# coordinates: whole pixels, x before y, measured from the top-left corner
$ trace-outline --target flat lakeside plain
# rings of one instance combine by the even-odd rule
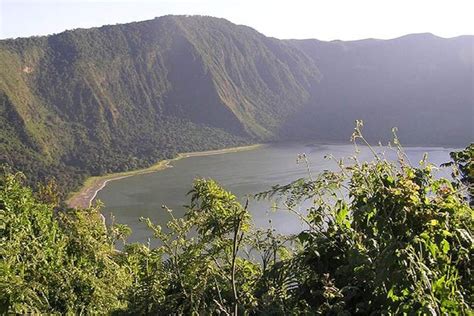
[[[109,182],[133,176],[155,172],[172,167],[171,163],[185,158],[206,156],[252,150],[266,146],[263,144],[256,144],[252,145],[213,150],[196,152],[180,153],[175,158],[171,159],[162,160],[147,168],[123,172],[90,177],[86,180],[81,188],[77,191],[70,194],[70,196],[66,202],[69,207],[78,209],[90,207],[92,202],[95,198],[100,190],[102,190]]]

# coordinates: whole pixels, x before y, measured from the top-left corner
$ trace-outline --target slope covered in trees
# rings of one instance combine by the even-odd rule
[[[390,40],[377,40],[373,39],[345,42],[340,41],[326,42],[311,40],[290,41],[297,47],[306,53],[317,65],[323,75],[319,85],[314,104],[309,105],[286,123],[289,130],[298,138],[304,136],[313,138],[324,135],[327,139],[340,140],[350,133],[355,119],[363,119],[366,124],[366,135],[370,141],[387,140],[391,137],[389,127],[398,127],[403,142],[415,145],[438,145],[463,147],[474,139],[474,36],[467,36],[445,39],[429,34],[413,34]],[[304,130],[295,129],[294,126],[302,126]]]
[[[369,135],[382,135],[391,126],[403,126],[402,140],[407,144],[463,146],[472,139],[473,79],[472,36],[445,40],[429,35],[409,36],[391,41],[323,42],[314,40],[296,41],[269,38],[248,27],[233,24],[225,20],[208,17],[166,16],[149,21],[87,29],[80,29],[49,36],[0,41],[0,163],[5,162],[26,173],[30,179],[43,180],[49,176],[56,176],[64,192],[72,190],[86,176],[144,167],[160,159],[173,156],[178,152],[212,149],[256,142],[309,137],[320,140],[345,140],[354,118],[365,118]]]
[[[84,174],[97,174],[140,167],[181,152],[232,146],[271,138],[285,117],[309,98],[307,89],[318,73],[309,58],[289,45],[266,37],[246,27],[238,27],[224,20],[201,17],[165,17],[152,21],[65,32],[54,36],[0,41],[0,55],[1,154],[0,158],[37,179],[52,174],[63,180],[75,179]]]
[[[141,244],[125,244],[123,251],[116,251],[115,244],[125,240],[130,231],[126,226],[115,223],[106,227],[100,215],[100,209],[66,210],[58,208],[54,187],[44,186],[37,194],[23,186],[20,174],[8,174],[0,178],[0,308],[1,314],[75,314],[150,315],[189,314],[264,315],[377,315],[382,314],[471,315],[474,305],[472,288],[473,224],[473,210],[468,205],[469,192],[464,184],[472,187],[474,144],[462,152],[452,155],[460,169],[456,169],[453,179],[436,179],[433,175],[434,167],[425,160],[417,167],[409,165],[400,150],[398,162],[389,162],[377,154],[372,162],[339,163],[340,172],[327,171],[315,177],[303,178],[287,185],[278,186],[258,196],[279,196],[286,208],[304,221],[308,227],[298,235],[284,236],[270,230],[255,230],[247,207],[240,204],[236,197],[211,180],[199,179],[195,181],[186,215],[182,218],[174,218],[172,210],[164,209],[171,216],[166,230],[143,218],[161,244],[155,248]],[[357,128],[354,137],[364,141]],[[307,210],[299,213],[304,204]]]

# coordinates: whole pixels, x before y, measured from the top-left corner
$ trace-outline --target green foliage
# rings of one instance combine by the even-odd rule
[[[312,205],[302,217],[307,221],[308,229],[297,236],[303,248],[293,259],[300,270],[295,281],[297,285],[296,296],[319,313],[378,314],[382,313],[399,314],[416,312],[422,314],[465,314],[472,312],[473,304],[471,261],[474,249],[473,242],[474,212],[464,200],[464,190],[458,190],[462,184],[455,181],[455,185],[446,179],[435,179],[432,174],[434,166],[423,160],[418,168],[408,164],[402,151],[398,151],[400,158],[398,164],[388,161],[374,152],[375,160],[371,162],[358,162],[356,157],[352,158],[354,162],[347,166],[339,160],[340,172],[323,172],[314,180],[300,180],[286,186],[279,186],[259,196],[279,195],[284,197],[283,202],[289,210],[295,213],[300,202],[310,200]],[[353,137],[366,143],[360,132],[359,124]]]
[[[470,202],[471,207],[474,206],[474,143],[472,143],[463,150],[458,152],[449,153],[453,161],[449,163],[445,163],[444,166],[454,166],[452,177],[455,178],[459,178],[460,182],[466,187],[468,194],[468,198]],[[459,188],[459,182],[453,182],[453,185],[457,188]]]
[[[250,291],[260,274],[259,266],[253,262],[237,255],[249,229],[249,215],[246,209],[238,203],[235,196],[224,190],[211,180],[197,180],[191,193],[191,203],[184,218],[174,218],[171,210],[167,209],[172,218],[167,225],[168,232],[144,219],[162,245],[152,250],[146,247],[131,246],[124,251],[133,259],[138,251],[146,253],[146,263],[141,262],[140,266],[146,265],[146,273],[140,272],[136,282],[137,288],[132,288],[131,293],[143,293],[142,285],[145,285],[146,291],[153,298],[144,302],[131,299],[129,312],[141,314],[147,313],[156,314],[210,314],[218,312],[230,313],[240,306],[250,310],[255,299]]]
[[[355,156],[337,162],[339,171],[328,171],[258,194],[259,199],[275,195],[284,207],[306,223],[307,228],[297,235],[279,236],[272,230],[255,230],[246,205],[240,204],[235,196],[222,188],[213,180],[197,179],[190,193],[190,203],[183,218],[175,218],[171,209],[163,207],[170,219],[166,227],[161,227],[146,219],[141,219],[154,233],[159,246],[126,243],[129,227],[113,223],[107,228],[100,213],[100,205],[86,210],[59,210],[53,182],[43,187],[36,195],[22,185],[21,174],[8,174],[1,179],[0,204],[1,223],[0,266],[1,312],[24,313],[116,314],[121,315],[191,314],[276,315],[303,314],[349,315],[390,314],[437,314],[468,315],[473,309],[472,267],[474,214],[465,197],[464,183],[457,177],[450,180],[433,176],[434,166],[424,160],[416,167],[409,165],[396,140],[399,162],[390,162],[374,151],[374,161],[360,163]],[[452,155],[463,168],[463,161],[472,162],[472,150]],[[353,139],[367,144],[360,131],[362,124],[358,123]],[[122,251],[116,251],[117,241],[125,243]],[[306,211],[299,212],[303,204]]]
[[[53,204],[49,204],[36,200],[30,189],[23,187],[21,174],[10,174],[0,179],[0,212],[1,216],[0,239],[0,312],[25,314],[30,313],[51,313],[72,314],[95,313],[102,314],[119,307],[124,306],[123,293],[130,283],[130,276],[124,265],[120,264],[122,255],[113,248],[116,237],[115,228],[107,228],[98,209],[94,208],[86,210],[71,210],[55,213]]]

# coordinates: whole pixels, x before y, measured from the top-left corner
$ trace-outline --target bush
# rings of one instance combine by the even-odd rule
[[[23,178],[21,174],[9,174],[0,179],[0,212],[2,220],[0,227],[0,313],[54,313],[69,314],[94,313],[103,314],[120,307],[124,306],[123,294],[125,289],[129,287],[131,279],[125,265],[121,264],[122,255],[114,249],[114,243],[119,234],[116,227],[106,228],[98,208],[82,210],[71,210],[56,212],[53,205],[38,201],[30,189],[22,185]]]
[[[131,231],[124,225],[105,225],[98,206],[89,209],[58,211],[53,184],[41,187],[38,197],[22,185],[22,176],[18,174],[5,175],[0,181],[0,199],[1,229],[0,300],[2,313],[191,314],[271,314],[276,315],[299,314],[467,314],[472,313],[473,299],[471,260],[473,253],[473,211],[467,199],[472,190],[472,178],[467,167],[473,158],[472,145],[460,154],[453,154],[454,179],[434,178],[433,173],[435,167],[424,160],[416,167],[410,165],[395,140],[399,157],[398,162],[390,162],[374,151],[374,161],[360,163],[354,155],[349,165],[346,160],[338,160],[339,171],[325,171],[314,178],[310,175],[287,185],[273,187],[270,191],[257,194],[258,198],[277,197],[282,205],[306,223],[307,229],[294,236],[281,236],[270,230],[255,230],[246,206],[239,204],[236,197],[212,180],[199,179],[195,181],[187,211],[183,218],[175,218],[172,211],[164,207],[171,219],[164,229],[147,219],[142,219],[154,233],[159,245],[153,248],[142,244],[125,244],[122,252],[115,250],[116,241],[124,240]],[[354,134],[354,140],[366,143],[360,132],[360,122]],[[301,213],[296,210],[309,202],[311,206]]]

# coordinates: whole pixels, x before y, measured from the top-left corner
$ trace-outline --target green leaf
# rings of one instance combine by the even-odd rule
[[[445,239],[443,239],[441,243],[441,248],[444,254],[447,254],[449,251],[450,250],[450,246],[449,242]]]

